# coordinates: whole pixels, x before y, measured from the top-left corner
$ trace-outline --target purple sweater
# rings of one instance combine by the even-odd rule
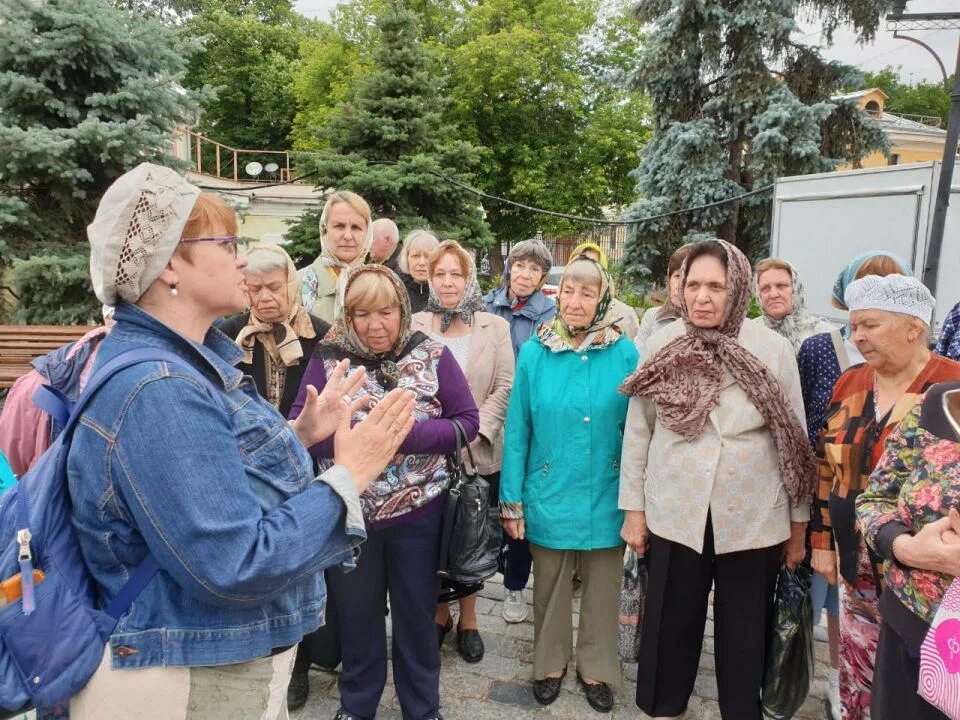
[[[398,457],[362,497],[367,521],[380,526],[385,519],[378,509],[382,502],[373,502],[377,496],[381,499],[393,488],[402,493],[412,486],[421,487],[423,494],[413,492],[411,504],[402,503],[403,512],[388,511],[398,516],[422,506],[432,505],[446,484],[446,466],[442,456],[456,451],[456,434],[451,419],[457,419],[465,430],[468,443],[475,438],[479,429],[479,413],[466,379],[451,351],[428,339],[397,363],[401,371],[400,386],[416,391],[415,425],[399,449]],[[325,360],[315,355],[309,362],[301,382],[300,389],[290,411],[290,418],[297,418],[303,407],[307,385],[312,384],[322,393],[327,381]],[[311,447],[310,452],[322,465],[333,457],[334,442],[332,437]],[[375,373],[369,371],[362,391],[380,398],[385,390],[377,384]],[[406,461],[403,456],[436,456],[426,463]],[[395,477],[391,482],[389,476],[400,476],[399,488]]]

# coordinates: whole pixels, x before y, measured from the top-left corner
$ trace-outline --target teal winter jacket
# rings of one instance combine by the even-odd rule
[[[618,509],[619,465],[628,398],[616,391],[620,384],[636,367],[639,354],[630,339],[621,337],[610,345],[579,351],[566,346],[560,350],[548,349],[536,335],[520,349],[506,420],[504,450],[500,484],[500,498],[503,517],[524,517],[526,538],[538,545],[552,549],[585,550],[615,547],[621,543],[622,512]]]

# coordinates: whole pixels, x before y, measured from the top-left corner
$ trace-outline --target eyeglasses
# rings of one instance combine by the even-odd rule
[[[223,248],[232,254],[234,258],[238,257],[238,240],[237,236],[226,236],[222,237],[209,237],[187,238],[181,238],[180,243],[212,242],[216,243],[219,247]]]

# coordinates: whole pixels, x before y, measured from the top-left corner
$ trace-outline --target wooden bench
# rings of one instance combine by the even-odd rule
[[[93,326],[72,326],[0,325],[0,390],[10,388],[18,378],[31,370],[31,361],[78,339],[93,329]]]

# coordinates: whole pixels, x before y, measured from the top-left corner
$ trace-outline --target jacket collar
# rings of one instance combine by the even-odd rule
[[[550,308],[553,301],[546,297],[540,290],[531,295],[520,310],[512,314],[525,317],[535,320],[541,316],[546,310]],[[486,296],[485,301],[489,302],[498,307],[504,307],[508,309],[512,309],[512,303],[509,298],[506,288],[501,287],[492,291]]]
[[[118,303],[114,316],[116,323],[110,334],[110,338],[117,341],[141,345],[150,345],[175,352],[213,378],[227,391],[237,389],[244,374],[235,367],[243,357],[243,352],[232,339],[215,327],[211,327],[202,344],[197,344],[177,332],[137,306],[125,303]]]

